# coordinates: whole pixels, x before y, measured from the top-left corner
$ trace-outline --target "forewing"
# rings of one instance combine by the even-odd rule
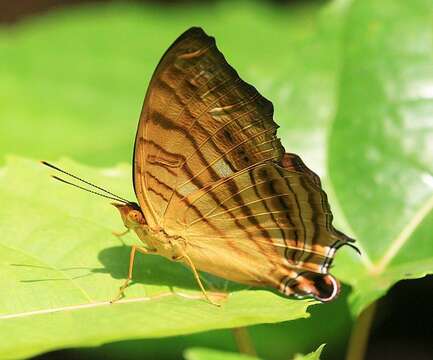
[[[217,181],[249,166],[268,160],[280,160],[284,150],[275,135],[277,127],[272,118],[273,114],[273,104],[260,95],[254,87],[241,80],[238,74],[226,61],[223,55],[216,47],[214,38],[207,36],[200,28],[191,28],[178,38],[162,58],[152,78],[145,100],[136,137],[134,156],[134,187],[140,204],[148,219],[149,224],[169,228],[170,222],[176,217],[178,200],[200,189],[208,184]]]

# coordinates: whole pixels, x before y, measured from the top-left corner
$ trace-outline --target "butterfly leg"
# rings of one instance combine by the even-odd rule
[[[127,232],[128,234],[130,230],[128,227],[126,230],[122,232],[112,231],[112,234],[119,238],[120,238],[127,234]]]
[[[219,307],[222,305],[212,300],[208,295],[203,285],[199,275],[192,261],[188,255],[184,252],[183,252],[180,258],[182,258],[186,260],[192,271],[195,279],[197,282],[204,296],[208,302]]]
[[[119,289],[119,291],[116,297],[112,300],[109,302],[113,303],[123,297],[124,293],[124,291],[128,286],[131,280],[132,280],[133,268],[135,257],[137,251],[146,254],[150,253],[155,252],[155,250],[137,246],[132,246],[131,250],[130,255],[129,267],[128,276],[124,283]]]

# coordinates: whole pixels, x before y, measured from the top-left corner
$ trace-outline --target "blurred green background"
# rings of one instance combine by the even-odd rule
[[[374,245],[360,241],[373,262],[386,251],[386,238],[395,239],[393,225],[411,214],[410,210],[432,195],[431,184],[426,186],[432,174],[433,90],[433,7],[430,1],[364,1],[199,1],[143,2],[105,1],[46,1],[0,2],[0,166],[4,166],[8,155],[55,161],[64,156],[94,167],[109,167],[130,162],[135,131],[148,81],[161,55],[176,37],[190,26],[201,26],[217,40],[218,47],[243,78],[274,103],[276,120],[280,125],[279,134],[287,151],[299,153],[307,164],[325,178],[325,190],[338,193],[337,221],[345,229],[375,240]],[[431,359],[433,335],[429,319],[433,318],[431,302],[432,277],[400,282],[379,302],[365,359]],[[289,359],[296,353],[309,353],[326,342],[321,359],[344,359],[354,317],[347,300],[351,291],[350,270],[340,275],[345,282],[341,296],[333,303],[309,308],[312,317],[278,324],[249,327],[258,355],[265,359]],[[136,359],[181,359],[184,350],[191,347],[206,347],[220,350],[237,351],[231,330],[219,330],[186,336],[116,342],[93,348],[68,349],[41,355],[37,359]],[[431,241],[429,235],[420,235],[416,246],[427,249],[422,251],[431,268]],[[413,260],[411,247],[402,256]],[[397,24],[403,24],[404,32],[396,31]],[[377,214],[383,214],[383,222],[377,223]],[[421,231],[431,230],[431,217],[429,223]],[[368,200],[379,197],[377,204]]]

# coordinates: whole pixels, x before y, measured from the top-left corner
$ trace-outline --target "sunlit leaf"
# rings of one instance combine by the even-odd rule
[[[433,4],[430,0],[404,1],[385,0],[379,3],[373,0],[354,1],[348,14],[343,47],[338,114],[332,128],[329,147],[329,162],[332,185],[347,222],[347,228],[358,241],[363,256],[348,255],[346,261],[339,259],[336,271],[339,276],[353,286],[351,301],[354,312],[358,313],[370,303],[385,293],[398,280],[419,277],[433,272],[433,248],[432,244],[433,224],[433,55],[432,47],[433,29]]]
[[[110,341],[144,337],[151,338],[177,335],[209,330],[284,321],[308,316],[306,310],[311,301],[290,300],[266,290],[249,290],[244,287],[230,285],[226,291],[226,283],[206,276],[208,287],[216,289],[211,293],[224,292],[228,295],[221,309],[204,301],[190,272],[187,268],[158,256],[140,256],[135,263],[134,283],[126,290],[126,298],[114,304],[109,304],[127,274],[129,250],[111,231],[122,229],[123,225],[116,209],[107,201],[50,179],[50,171],[37,162],[13,158],[9,162],[0,175],[0,203],[8,205],[0,207],[0,288],[5,289],[0,299],[0,333],[9,335],[0,337],[0,358],[22,357],[55,348],[64,347],[97,345]],[[103,185],[122,195],[131,187],[129,165],[97,171],[64,160],[59,164],[95,183]],[[22,336],[23,329],[31,329],[32,336]],[[135,243],[135,237],[128,235],[127,243]]]
[[[184,351],[184,356],[185,360],[259,360],[259,358],[243,354],[223,351],[205,348],[191,348]]]
[[[325,344],[322,344],[317,350],[306,355],[296,355],[293,360],[320,360],[320,357],[324,347],[325,347]]]
[[[212,349],[204,348],[191,348],[184,351],[184,356],[185,360],[259,360],[259,358],[247,355],[236,353],[216,350]],[[320,356],[325,344],[323,344],[315,351],[305,355],[296,354],[293,360],[320,360]]]

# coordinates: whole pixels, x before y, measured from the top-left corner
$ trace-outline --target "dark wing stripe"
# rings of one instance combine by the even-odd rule
[[[281,208],[285,210],[285,216],[287,220],[291,227],[293,227],[293,231],[295,238],[294,237],[295,245],[296,243],[297,245],[299,236],[298,231],[293,221],[290,216],[289,209],[283,198],[278,198],[278,201]],[[271,181],[269,185],[272,192],[272,193],[276,193],[276,191],[274,187],[274,183]],[[287,247],[284,253],[286,259],[290,259],[288,252],[289,252],[289,247]],[[283,235],[283,239],[286,245],[289,245],[288,240],[285,236],[283,231],[282,230]]]
[[[160,125],[165,129],[178,132],[182,134],[191,144],[195,149],[199,149],[195,139],[191,135],[191,134],[181,127],[174,124],[173,121],[160,113],[156,112],[152,115],[154,119],[158,119],[158,125]],[[200,160],[206,167],[206,169],[210,167],[202,152],[197,151]],[[210,170],[217,179],[217,174],[211,168]],[[190,174],[191,178],[190,181],[197,176]],[[185,163],[182,168],[185,169]],[[179,186],[175,187],[178,188]]]
[[[181,116],[187,111],[190,118],[194,119],[191,125],[185,131],[190,134],[191,129],[198,123],[201,116],[207,112],[210,108],[212,106],[222,98],[225,96],[225,92],[219,97],[217,98],[204,109],[203,109],[201,113],[197,115],[193,115],[188,108],[188,104],[193,100],[195,100],[195,95],[198,93],[194,93],[187,103],[183,103],[183,107],[181,111],[173,121],[174,123],[178,123]],[[228,78],[221,83],[217,83],[212,90],[214,91],[231,83],[229,89],[237,87],[237,82],[241,80],[239,79]],[[197,91],[201,89],[206,86],[209,81],[198,88],[197,87]],[[208,79],[210,80],[214,78]]]
[[[258,199],[262,196],[259,193],[256,179],[253,171],[252,170],[249,174],[255,193]],[[265,208],[270,215],[272,220],[275,224],[279,224],[278,223],[273,213],[271,213],[271,210],[268,205],[266,201],[263,201]],[[287,245],[287,241],[283,228],[280,226],[276,227],[280,232],[281,237],[286,245]],[[271,192],[273,195],[277,194],[272,184],[272,179],[269,183],[269,188]],[[267,229],[265,230],[269,230],[271,229],[262,226],[262,228]],[[270,241],[273,242],[271,238],[270,236]],[[275,243],[274,246],[276,245]]]
[[[182,63],[190,66],[180,68],[175,66],[175,62],[168,68],[163,72],[166,73],[176,71],[180,71],[183,75],[178,82],[180,84],[184,84],[188,78],[191,74],[191,70],[200,65],[200,57],[197,56],[192,58],[187,62]],[[170,104],[173,100],[178,95],[177,90],[176,92],[177,87],[173,87],[161,76],[151,80],[157,82],[156,86],[161,85],[168,87],[168,91],[171,95],[165,99],[165,104]],[[201,55],[212,48],[216,48],[215,43],[210,44],[212,45],[206,47],[202,49]],[[183,100],[179,98],[179,103],[183,104]]]
[[[220,133],[229,125],[243,117],[254,111],[255,110],[250,110],[250,111],[243,113],[237,117],[232,118],[229,122],[225,123],[214,131],[209,133],[210,136],[203,141],[198,145],[198,149],[200,150],[203,146],[207,144],[208,141],[212,141],[212,140],[215,136],[216,135]],[[191,154],[185,159],[185,162],[189,161],[194,155],[195,157],[195,152]],[[258,123],[263,121],[264,120],[259,120],[253,123]],[[247,129],[245,128],[240,131]],[[236,134],[237,133],[233,134],[236,135]]]
[[[264,203],[267,201],[265,200],[270,200],[275,199],[279,197],[285,197],[290,194],[288,193],[281,193],[270,196],[264,197],[262,197],[249,202],[243,203],[235,207],[229,208],[228,208],[224,211],[222,211],[212,215],[206,215],[207,220],[208,219],[213,218],[226,214],[228,212],[232,212],[236,210],[241,210],[244,208],[248,208],[250,204],[251,205],[257,203]],[[198,221],[202,219],[199,219],[195,221]],[[253,188],[256,189],[256,187]],[[192,222],[191,225],[193,224]]]
[[[314,243],[314,240],[317,233],[317,225],[314,221],[316,216],[316,213],[314,207],[314,202],[309,191],[305,185],[303,177],[299,177],[299,185],[301,189],[305,192],[307,198],[304,204],[309,206],[311,210],[312,218],[308,222],[312,226],[305,226],[306,232],[308,229],[308,233],[304,233],[304,242],[302,247],[299,251],[299,253],[296,260],[300,262],[304,260],[303,257],[305,252],[312,248],[312,243]],[[310,229],[312,230],[312,234],[310,234]],[[304,224],[305,225],[305,221]]]
[[[269,183],[273,180],[267,179],[253,183],[252,181],[251,185],[244,187],[235,193],[230,193],[230,195],[222,200],[211,210],[204,215],[206,216],[212,213],[217,209],[221,207],[219,206],[231,200],[234,196],[239,195],[251,189],[253,189],[259,185],[263,185],[264,184]],[[223,186],[232,179],[230,178],[226,178],[225,181],[222,181],[215,184],[210,184],[207,189],[211,189],[214,191]],[[252,168],[248,168],[243,171],[237,172],[238,177],[244,173],[251,174],[252,172],[247,170],[249,170]],[[205,191],[200,197],[195,198],[194,203],[202,197],[206,195]],[[295,175],[290,174],[290,175],[286,174],[283,178],[289,178]],[[284,202],[283,207],[287,208]],[[273,192],[277,193],[274,189]],[[262,163],[265,165],[267,163]],[[258,166],[256,164],[254,167]]]
[[[230,149],[226,152],[218,157],[210,164],[199,172],[194,175],[194,178],[197,177],[203,172],[210,168],[211,168],[211,166],[219,160],[220,160],[229,153],[237,148],[243,144],[251,140],[251,138],[249,139],[247,139],[237,144]],[[266,129],[256,134],[254,137],[257,137],[274,130],[275,129]],[[183,186],[189,182],[190,180],[188,181],[183,183],[179,185],[179,187]],[[269,159],[264,159],[264,161],[268,160]]]
[[[237,227],[242,230],[244,231],[244,232],[250,240],[254,240],[249,230],[242,224],[239,221],[233,214],[229,213]],[[214,202],[219,203],[220,203],[220,199],[218,197],[212,190],[213,189],[209,189],[208,193]],[[253,244],[256,246],[261,250],[263,250],[260,246],[259,244],[254,244],[256,243],[252,242],[252,246]],[[242,251],[231,244],[232,248],[233,248],[238,252]],[[195,178],[191,180],[194,182],[198,182],[198,179]],[[211,222],[207,220],[203,219],[206,223],[210,224]],[[222,205],[223,210],[224,209],[224,205]]]
[[[303,236],[303,240],[301,241],[297,235],[296,243],[296,247],[301,251],[303,251],[304,245],[306,241],[306,226],[305,226],[297,194],[294,192],[287,178],[285,178],[282,169],[276,167],[276,169],[284,180],[288,189],[291,193],[295,202],[295,205],[297,210],[298,216],[302,230]],[[294,251],[292,255],[292,259],[291,260],[295,262],[297,261],[296,257],[298,252]]]

